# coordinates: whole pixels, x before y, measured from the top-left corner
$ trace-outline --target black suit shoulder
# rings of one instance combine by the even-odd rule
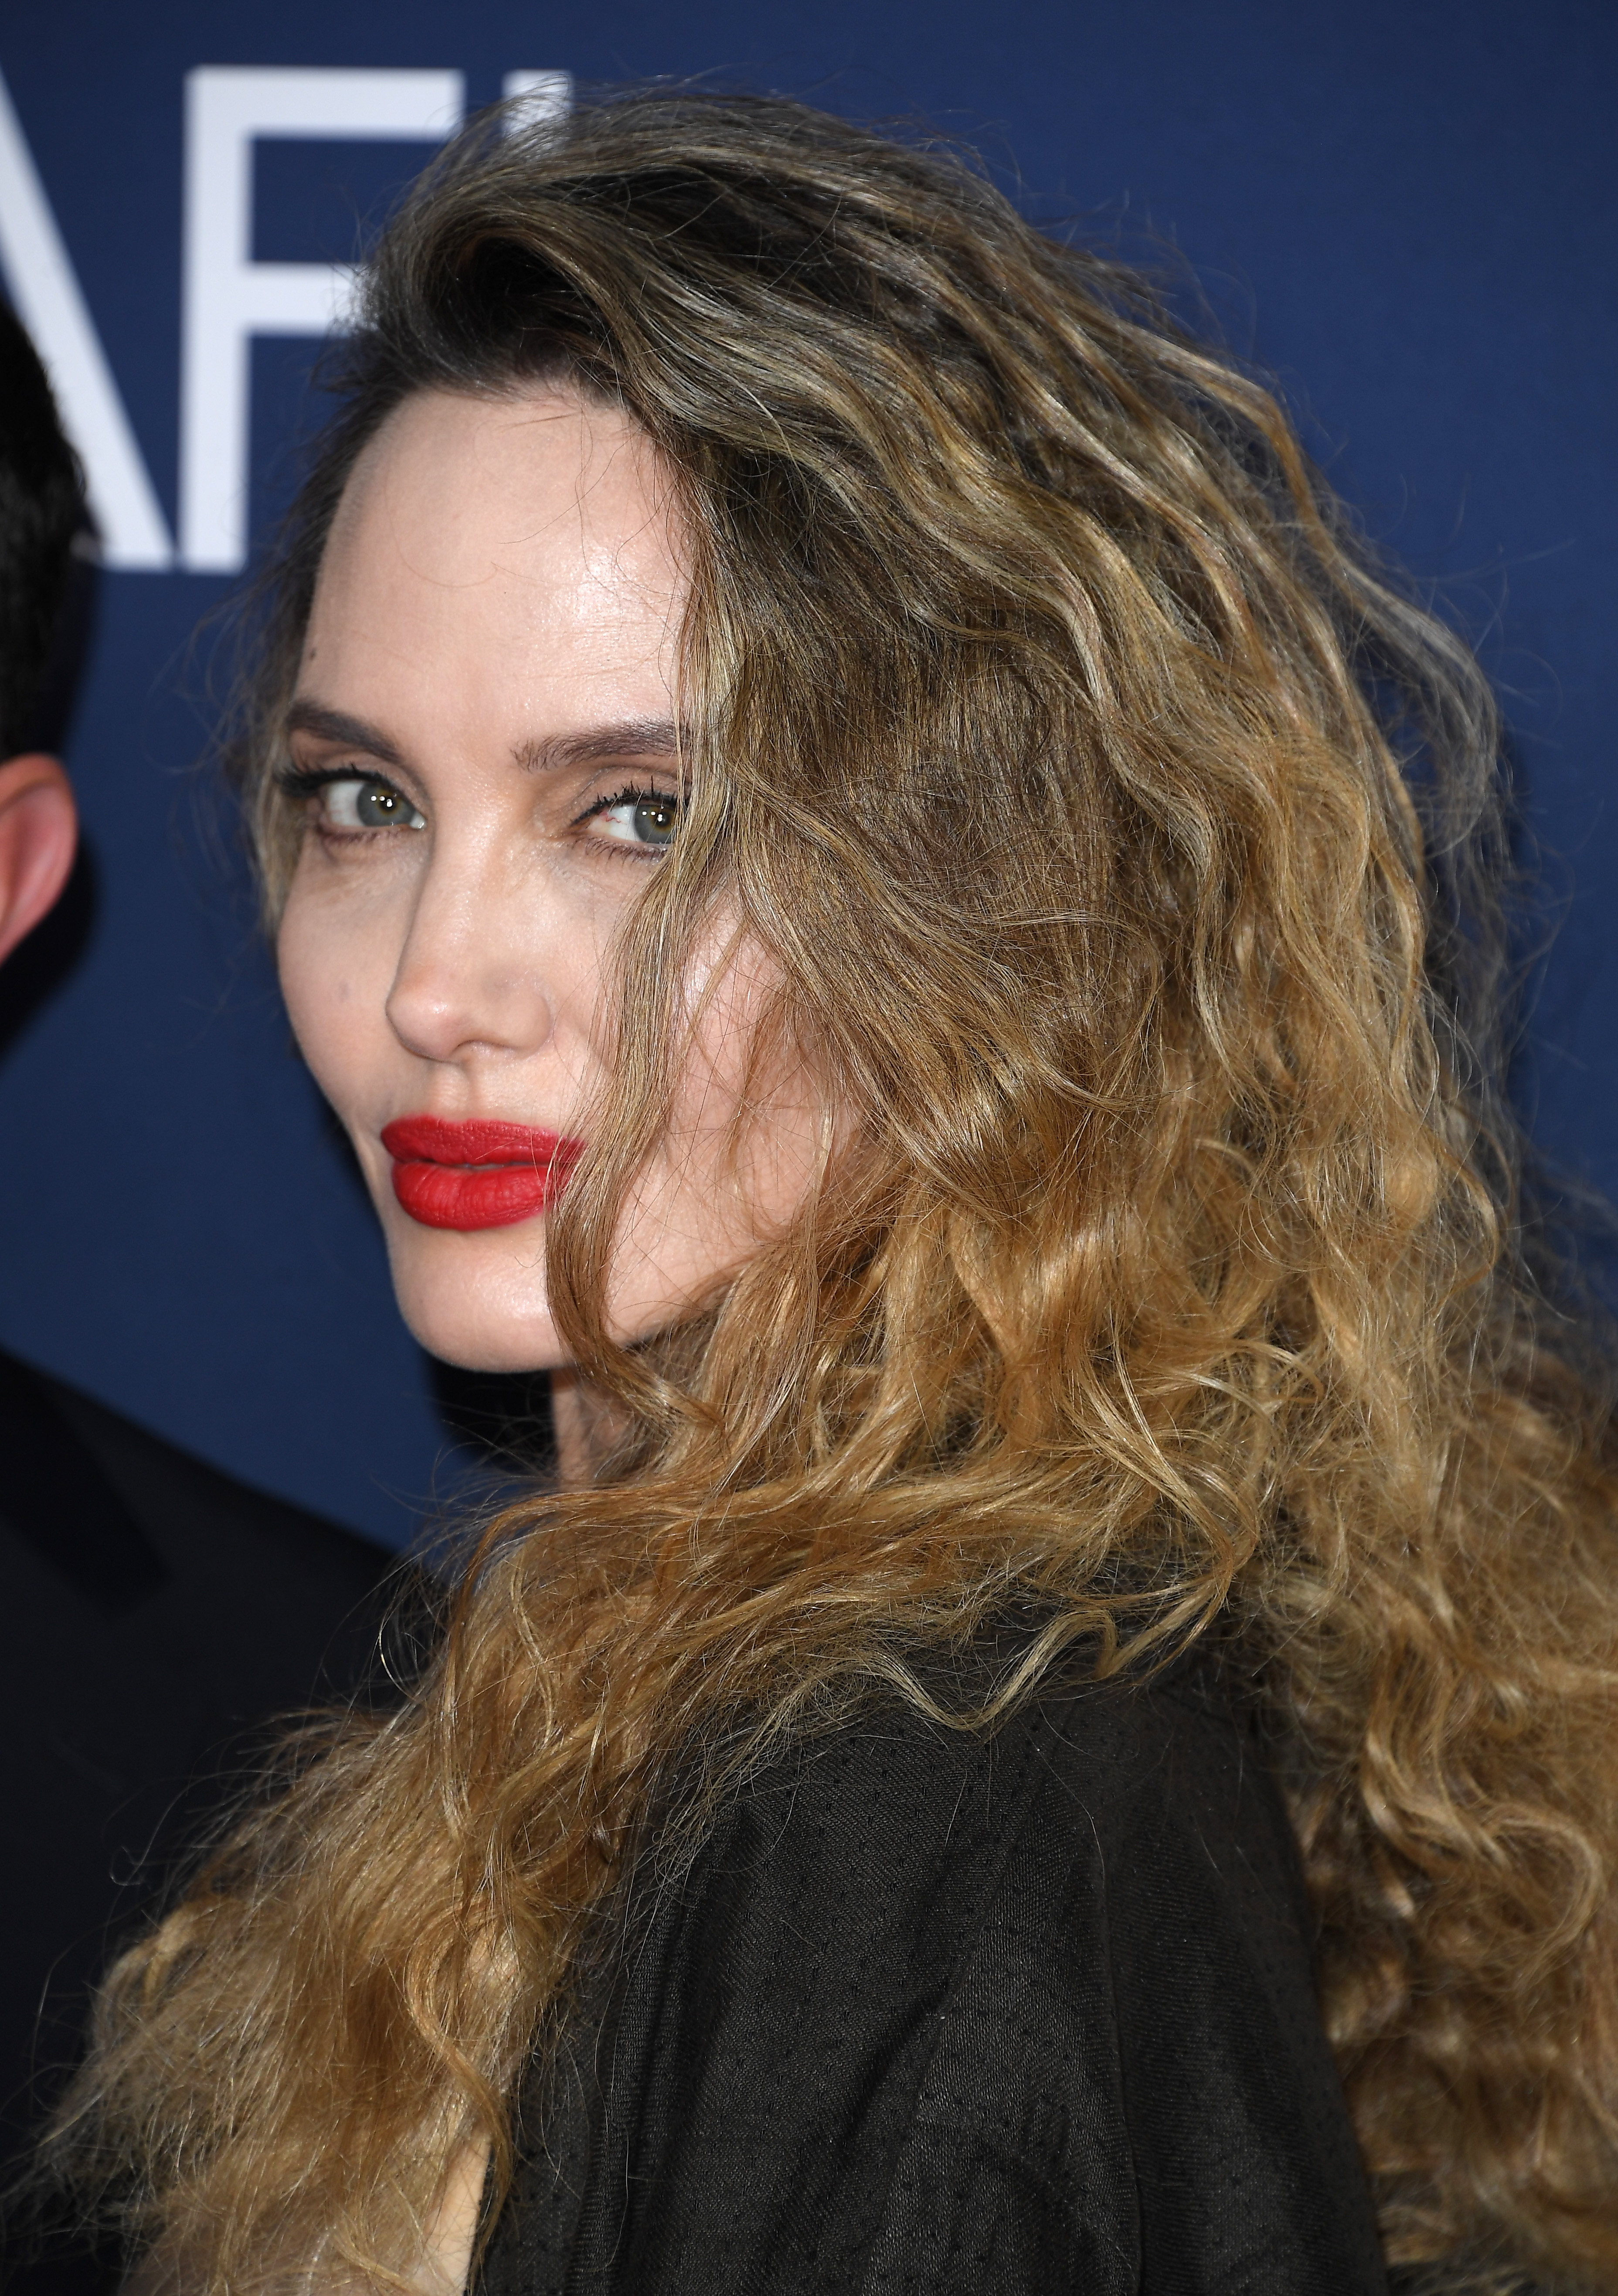
[[[1256,1745],[1202,1675],[1045,1699],[988,1736],[946,1729],[891,1706],[782,1763],[741,1795],[679,1889],[664,1892],[645,1920],[598,2027],[576,2033],[537,2124],[533,2156],[490,2248],[485,2296],[672,2292],[1029,2296],[1080,2287],[1088,2295],[1353,2296],[1386,2287],[1368,2201],[1315,2003],[1297,1863],[1285,1818]]]
[[[88,1611],[141,1613],[134,1632],[150,1647],[154,1638],[206,1688],[217,1713],[247,1721],[307,1702],[324,1689],[345,1696],[365,1672],[375,1641],[378,1587],[396,1567],[395,1558],[374,1542],[281,1498],[253,1488],[62,1382],[11,1362],[3,1373],[26,1378],[85,1465],[100,1477],[124,1516],[123,1545],[129,1562],[113,1575],[106,1535],[86,1539],[86,1513],[62,1527],[68,1535],[47,1559],[70,1582]]]
[[[368,1669],[396,1559],[365,1539],[241,1483],[62,1383],[0,1352],[0,1733],[7,1753],[0,1775],[0,1869],[5,1876],[5,1954],[0,1964],[0,2152],[15,2152],[79,2050],[92,1985],[125,1936],[146,1919],[167,1872],[228,1799],[272,1717],[350,1693]],[[56,2286],[14,2267],[7,2287]]]

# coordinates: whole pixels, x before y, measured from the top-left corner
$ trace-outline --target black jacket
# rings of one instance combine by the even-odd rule
[[[526,2164],[490,2244],[481,2296],[1371,2296],[1387,2285],[1355,2143],[1315,2005],[1305,1909],[1291,1833],[1259,1746],[1201,1668],[1147,1685],[1050,1696],[986,1739],[934,1727],[910,1711],[888,1709],[784,1762],[743,1793],[681,1886],[645,1898],[600,2017],[583,2016],[527,2115]]]
[[[370,1542],[239,1483],[75,1391],[0,1352],[0,2152],[12,2177],[25,2140],[80,2050],[91,1988],[122,1937],[144,1920],[172,1864],[227,1797],[269,1718],[351,1687],[370,1662],[390,1557]],[[13,2205],[3,2278],[14,2296],[68,2296],[118,2284],[112,2264],[25,2261],[37,2243]]]

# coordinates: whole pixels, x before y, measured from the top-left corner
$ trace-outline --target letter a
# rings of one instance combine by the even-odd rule
[[[17,313],[30,334],[51,378],[64,423],[85,466],[91,510],[101,534],[105,564],[118,570],[164,570],[171,564],[172,552],[165,520],[4,80],[0,78],[0,258]]]

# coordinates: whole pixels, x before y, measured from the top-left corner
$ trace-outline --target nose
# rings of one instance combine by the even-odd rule
[[[553,1013],[543,966],[544,893],[531,873],[492,839],[484,850],[438,850],[420,880],[386,1009],[390,1025],[405,1049],[427,1061],[450,1064],[480,1055],[524,1055],[538,1050],[552,1032]]]

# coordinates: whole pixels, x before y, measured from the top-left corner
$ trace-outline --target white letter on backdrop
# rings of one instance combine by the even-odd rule
[[[507,116],[508,132],[566,118],[572,105],[572,75],[567,71],[522,70],[507,72],[503,80],[503,97],[511,107]]]
[[[119,570],[167,570],[172,556],[167,527],[139,449],[4,81],[0,79],[0,257],[14,306],[49,373],[63,422],[83,462],[92,512],[101,535],[105,563]]]
[[[256,136],[331,140],[440,140],[458,126],[464,104],[463,75],[452,70],[201,67],[188,73],[180,494],[181,549],[185,566],[197,571],[235,571],[243,563],[246,544],[250,345],[254,335],[319,336],[343,325],[355,277],[353,265],[257,263],[252,260],[252,160]]]

